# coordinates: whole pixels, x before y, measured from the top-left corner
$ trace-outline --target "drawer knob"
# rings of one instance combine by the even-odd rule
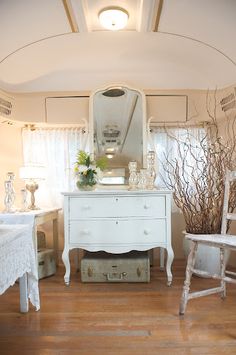
[[[90,231],[86,229],[85,229],[81,231],[81,234],[84,235],[90,235]]]
[[[149,209],[151,206],[149,204],[145,204],[144,207],[144,209]]]
[[[90,210],[91,207],[88,205],[84,205],[83,208],[85,210]]]
[[[148,235],[152,232],[148,229],[145,229],[144,232],[145,235]]]

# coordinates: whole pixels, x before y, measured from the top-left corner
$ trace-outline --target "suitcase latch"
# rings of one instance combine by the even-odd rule
[[[93,275],[93,271],[92,267],[88,267],[88,272],[87,270],[88,276],[88,277],[92,277]]]
[[[137,269],[137,276],[140,277],[141,277],[142,272],[139,266]]]

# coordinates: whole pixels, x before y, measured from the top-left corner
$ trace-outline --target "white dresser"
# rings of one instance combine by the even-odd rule
[[[171,192],[166,190],[140,191],[116,190],[100,190],[102,191],[84,192],[79,191],[64,193],[64,220],[65,236],[64,247],[62,258],[65,265],[66,271],[64,278],[66,284],[69,284],[70,278],[70,268],[69,251],[75,248],[79,248],[93,252],[102,250],[111,253],[124,253],[133,250],[143,251],[158,247],[165,248],[167,252],[166,272],[169,286],[172,281],[171,265],[174,256],[171,244]]]

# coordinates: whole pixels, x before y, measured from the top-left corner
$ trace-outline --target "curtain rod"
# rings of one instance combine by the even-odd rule
[[[27,125],[25,125],[25,126],[21,128],[24,129],[33,130],[31,131],[39,129],[44,130],[57,129],[61,130],[66,129],[75,129],[83,128],[87,127],[85,125],[73,126],[60,126],[62,127],[55,126],[51,126],[47,127],[43,126]]]
[[[166,123],[150,122],[149,128],[180,128],[197,127],[204,127],[210,123],[206,121],[207,122],[194,122],[190,123],[186,122],[176,122]]]
[[[30,131],[39,130],[56,130],[75,129],[81,129],[81,128],[86,130],[88,129],[88,125],[87,123],[81,124],[66,124],[58,125],[60,124],[51,125],[39,123],[40,124],[35,124],[29,123],[31,124],[23,124],[25,125],[21,128],[24,130],[32,130]]]

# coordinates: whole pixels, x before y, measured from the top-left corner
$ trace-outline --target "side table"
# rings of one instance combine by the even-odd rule
[[[53,243],[53,247],[55,256],[56,263],[58,266],[58,212],[62,209],[58,208],[50,208],[52,209],[47,209],[33,210],[25,212],[5,213],[0,213],[0,223],[7,224],[26,224],[30,225],[32,232],[32,236],[34,247],[36,259],[36,264],[38,264],[37,249],[37,227],[47,222],[52,222]]]

